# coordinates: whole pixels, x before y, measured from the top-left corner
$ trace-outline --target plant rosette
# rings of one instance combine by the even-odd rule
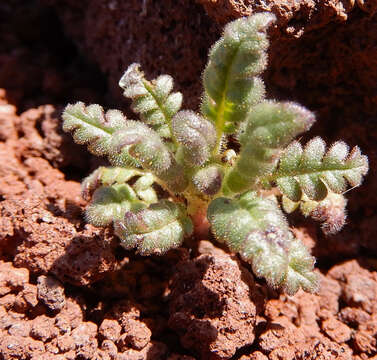
[[[298,209],[305,215],[320,221],[325,234],[333,234],[344,226],[346,200],[343,195],[349,185],[353,187],[359,186],[368,170],[368,160],[356,146],[351,150],[344,142],[338,141],[328,148],[322,138],[316,137],[303,146],[294,138],[310,129],[316,119],[313,113],[293,102],[279,102],[265,99],[265,88],[260,76],[267,66],[267,50],[269,44],[266,31],[276,18],[270,13],[260,13],[236,20],[226,25],[222,36],[211,48],[203,77],[204,90],[200,112],[181,110],[182,94],[173,91],[173,79],[167,74],[150,81],[146,79],[138,64],[131,64],[118,83],[126,96],[132,100],[131,109],[140,116],[140,121],[129,120],[118,110],[104,111],[100,104],[87,105],[81,102],[67,105],[63,114],[63,130],[72,133],[75,142],[88,145],[89,151],[98,156],[106,156],[112,166],[98,168],[82,182],[83,196],[90,201],[85,216],[87,221],[96,226],[113,226],[122,245],[128,249],[135,248],[141,255],[162,254],[170,249],[180,247],[185,238],[194,234],[198,237],[205,236],[209,226],[217,241],[224,243],[251,265],[255,275],[265,279],[270,286],[294,295],[300,288],[313,293],[318,289],[318,277],[314,269],[315,260],[304,245],[291,232],[284,213],[290,213]],[[240,150],[236,153],[234,143]]]

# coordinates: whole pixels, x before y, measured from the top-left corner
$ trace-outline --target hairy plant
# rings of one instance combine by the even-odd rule
[[[317,136],[303,147],[295,138],[310,128],[315,120],[314,114],[294,102],[278,102],[265,99],[264,85],[259,76],[266,67],[268,42],[266,30],[275,19],[271,13],[261,13],[237,20],[226,25],[222,36],[210,50],[208,62],[203,74],[204,93],[200,113],[181,109],[182,95],[173,91],[173,79],[165,74],[150,82],[146,79],[138,64],[131,64],[118,84],[132,101],[131,109],[140,115],[140,121],[129,120],[118,110],[104,111],[100,105],[86,105],[80,102],[66,107],[63,115],[65,131],[71,132],[76,143],[86,144],[93,154],[107,157],[112,166],[99,168],[84,180],[82,186],[83,196],[90,201],[86,211],[86,220],[97,226],[113,225],[122,245],[127,249],[136,248],[141,255],[160,254],[180,246],[185,238],[192,235],[198,217],[206,215],[214,237],[251,264],[256,276],[265,278],[269,285],[293,294],[300,288],[313,293],[318,289],[318,276],[313,270],[315,261],[305,246],[292,234],[279,203],[288,214],[298,208],[303,214],[322,222],[322,228],[327,235],[340,231],[345,222],[345,199],[343,195],[349,184],[353,187],[359,186],[368,170],[367,157],[361,154],[357,146],[350,151],[344,141],[337,142],[327,149],[324,141]]]

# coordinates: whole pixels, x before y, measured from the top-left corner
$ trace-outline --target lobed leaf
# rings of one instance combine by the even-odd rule
[[[341,230],[345,224],[347,215],[346,214],[346,209],[347,199],[341,194],[336,194],[330,191],[329,191],[327,196],[321,201],[310,200],[304,195],[301,201],[295,202],[283,195],[282,202],[283,208],[288,214],[299,208],[302,214],[307,217],[309,216],[315,220],[320,221],[322,230],[325,235],[331,235],[335,234]]]
[[[323,200],[319,202],[315,208],[310,211],[310,215],[313,219],[321,222],[321,229],[325,235],[332,235],[337,233],[342,229],[346,222],[346,207],[347,201],[342,194],[329,193],[328,196]]]
[[[127,121],[126,126],[114,134],[113,138],[112,145],[116,152],[118,158],[126,154],[126,156],[131,156],[138,161],[143,168],[149,170],[162,180],[171,191],[176,192],[183,191],[187,185],[187,181],[182,166],[178,164],[173,154],[155,131],[142,123],[134,121]]]
[[[239,252],[243,259],[251,263],[255,274],[259,277],[264,277],[270,286],[283,289],[289,294],[293,294],[301,288],[307,291],[314,292],[318,289],[318,276],[313,272],[314,260],[306,248],[290,231],[283,214],[274,201],[259,196],[255,193],[249,192],[236,199],[218,198],[212,201],[209,206],[207,216],[216,239],[227,244],[232,251]]]
[[[211,49],[209,55],[209,60],[203,74],[204,94],[201,110],[204,115],[213,121],[216,125],[219,143],[222,132],[233,133],[236,129],[238,123],[242,122],[251,107],[261,101],[264,96],[264,86],[262,81],[258,76],[265,69],[267,61],[266,51],[268,44],[266,29],[276,19],[272,13],[260,13],[252,16],[239,19],[230,23],[225,27],[222,37]],[[218,145],[217,150],[220,150]]]
[[[125,121],[125,118],[121,112],[116,110],[110,110],[105,114],[103,109],[99,104],[94,104],[87,106],[81,102],[67,105],[62,114],[63,121],[63,130],[66,132],[71,132],[76,143],[81,144],[88,144],[91,152],[96,155],[107,155],[110,150],[109,143],[111,140],[112,134],[123,126]]]
[[[347,182],[353,187],[360,185],[363,177],[368,171],[368,160],[366,156],[361,154],[360,149],[356,146],[349,153],[348,146],[342,141],[334,143],[326,153],[326,147],[324,142],[321,138],[317,137],[307,143],[303,150],[301,144],[296,141],[289,145],[280,158],[279,166],[271,176],[270,179],[276,182],[281,192],[293,201],[299,201],[304,194],[310,199],[318,201],[324,199],[328,193],[328,189],[335,193],[339,194],[343,192],[347,189]]]
[[[132,63],[128,68],[122,77],[119,82],[119,86],[124,89],[124,96],[132,99],[131,109],[140,115],[142,121],[149,125],[158,132],[160,136],[166,137],[170,137],[169,124],[172,118],[180,109],[182,102],[182,94],[178,92],[171,93],[173,86],[173,80],[171,76],[167,75],[162,75],[150,82],[145,79],[144,74],[140,69],[140,65],[136,63]]]
[[[249,17],[236,20],[228,24],[225,28],[222,36],[210,50],[208,62],[203,74],[204,95],[201,108],[202,114],[214,122],[217,130],[217,142],[214,153],[220,153],[223,133],[234,133],[239,125],[245,118],[251,107],[261,101],[264,97],[265,91],[263,82],[258,76],[265,69],[267,62],[266,52],[268,45],[266,30],[275,19],[274,15],[270,13],[260,13]]]
[[[193,231],[193,227],[190,219],[187,215],[183,206],[174,203],[167,200],[163,200],[158,203],[152,204],[148,208],[135,212],[130,211],[126,213],[123,220],[115,222],[115,231],[117,235],[121,240],[121,244],[127,249],[137,248],[137,250],[141,255],[162,254],[169,250],[180,246],[183,241],[184,237],[191,235]]]
[[[156,192],[153,188],[152,186],[155,180],[154,176],[151,174],[147,173],[139,178],[132,187],[133,187],[139,198],[146,202],[150,204],[158,201],[158,198]]]
[[[212,150],[216,143],[216,130],[212,123],[191,111],[180,111],[172,118],[172,132],[177,141],[181,146],[185,162],[190,166],[200,166],[209,160]]]
[[[130,169],[119,167],[104,167],[102,166],[98,168],[87,177],[83,180],[81,185],[82,195],[84,199],[89,200],[96,189],[102,186],[110,186],[116,184],[124,184],[133,177],[141,174],[141,172],[135,169]]]
[[[114,154],[114,149],[112,144],[114,134],[125,127],[128,121],[120,111],[116,110],[110,110],[105,113],[102,107],[98,104],[94,104],[87,106],[81,102],[67,105],[62,115],[63,121],[63,130],[67,132],[71,132],[76,143],[81,144],[87,144],[90,152],[98,156],[102,156],[107,155],[112,163],[121,166],[128,166],[135,167],[139,166],[139,162],[124,151],[121,158]]]
[[[197,191],[205,195],[209,196],[213,196],[219,192],[221,188],[223,177],[223,169],[218,165],[214,165],[212,164],[205,167],[199,169],[193,174],[192,181]]]
[[[122,219],[127,211],[131,210],[136,210],[146,206],[145,204],[138,199],[133,189],[128,184],[118,184],[110,186],[103,186],[95,190],[91,202],[87,208],[85,214],[86,221],[96,226],[105,226],[110,224],[114,221]]]
[[[114,134],[112,141],[112,146],[116,152],[121,153],[126,151],[139,161],[143,168],[151,170],[159,173],[169,168],[171,164],[171,153],[158,134],[146,125],[140,122],[134,121],[127,121],[126,126]]]
[[[227,175],[224,182],[224,193],[239,193],[254,187],[261,178],[266,175],[271,173],[277,165],[280,152],[294,137],[307,130],[311,127],[315,120],[314,115],[304,108],[294,103],[288,102],[281,102],[265,101],[255,106],[247,117],[244,125],[240,130],[238,135],[241,146],[241,150],[237,160],[234,166]]]

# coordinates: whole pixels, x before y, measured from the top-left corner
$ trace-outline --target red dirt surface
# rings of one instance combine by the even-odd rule
[[[65,102],[80,100],[113,105],[119,75],[132,61],[140,61],[149,76],[170,72],[186,97],[186,106],[197,106],[200,90],[199,77],[206,60],[207,49],[217,36],[220,28],[211,18],[221,22],[261,9],[262,2],[233,1],[201,2],[212,18],[206,17],[203,7],[190,1],[92,1],[45,0],[52,8],[33,1],[29,3],[13,0],[0,5],[0,88],[0,121],[0,359],[68,359],[151,360],[240,359],[244,360],[289,359],[377,359],[377,223],[375,194],[377,190],[376,72],[376,1],[299,3],[293,7],[281,2],[268,2],[268,7],[278,15],[278,24],[272,32],[271,66],[265,77],[267,85],[275,97],[298,100],[317,112],[319,121],[314,130],[329,139],[342,138],[352,145],[359,144],[370,160],[371,172],[362,188],[350,192],[348,222],[341,234],[325,239],[317,225],[298,217],[293,219],[294,231],[317,256],[322,287],[317,295],[300,292],[291,298],[273,291],[253,276],[249,265],[206,240],[170,252],[163,257],[141,257],[121,249],[110,229],[104,230],[85,224],[82,214],[86,204],[80,195],[80,180],[97,164],[84,149],[75,145],[61,130],[60,112]],[[110,85],[106,92],[101,73],[84,61],[95,63],[107,77]],[[71,40],[79,47],[81,56],[76,52]],[[55,11],[62,22],[61,29]]]

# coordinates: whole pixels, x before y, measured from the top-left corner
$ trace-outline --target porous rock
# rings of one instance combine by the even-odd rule
[[[60,311],[64,307],[65,303],[64,287],[62,285],[59,281],[50,276],[42,275],[38,277],[37,283],[38,295],[38,299],[44,303],[50,310],[55,311]]]
[[[258,298],[252,276],[235,261],[231,256],[225,254],[216,256],[210,255],[202,255],[193,260],[180,263],[173,281],[171,297],[169,325],[180,334],[181,342],[185,348],[193,349],[204,358],[230,358],[239,348],[252,344],[255,338],[254,329],[257,312],[257,307],[254,301]]]

